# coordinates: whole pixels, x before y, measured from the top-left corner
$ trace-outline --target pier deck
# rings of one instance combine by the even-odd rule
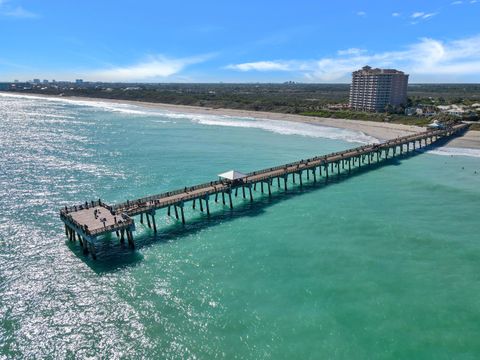
[[[106,228],[110,228],[117,223],[116,218],[108,208],[101,206],[93,206],[95,207],[85,208],[72,213],[71,215],[73,220],[81,224],[85,227],[91,232],[99,232]]]
[[[76,234],[86,254],[91,251],[95,258],[95,250],[94,243],[97,237],[109,233],[115,232],[122,242],[126,238],[133,249],[133,232],[136,228],[132,217],[140,215],[140,222],[143,223],[145,215],[148,226],[156,232],[155,214],[156,210],[167,208],[170,216],[172,207],[176,217],[185,223],[184,206],[185,202],[191,202],[195,210],[197,201],[201,211],[210,214],[209,203],[210,196],[215,195],[215,203],[220,195],[225,206],[227,197],[230,208],[233,208],[232,193],[237,196],[240,189],[244,199],[247,191],[251,202],[253,200],[252,187],[254,191],[259,183],[263,194],[265,185],[270,196],[272,184],[276,178],[278,189],[283,181],[284,190],[287,191],[289,175],[295,184],[297,178],[301,187],[303,183],[303,174],[306,173],[307,181],[312,177],[314,182],[323,177],[327,180],[335,172],[339,175],[344,172],[350,173],[353,168],[380,162],[389,158],[430,145],[442,138],[453,136],[468,129],[468,125],[461,124],[444,129],[428,131],[394,139],[378,144],[371,144],[326,155],[320,156],[249,173],[240,179],[234,180],[217,180],[160,194],[129,201],[111,206],[104,203],[100,200],[88,202],[68,208],[61,209],[60,216],[65,225],[66,236],[73,242]]]

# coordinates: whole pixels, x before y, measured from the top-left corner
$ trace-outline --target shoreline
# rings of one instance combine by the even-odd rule
[[[221,116],[242,117],[272,120],[277,120],[323,126],[356,131],[375,138],[382,141],[423,131],[426,129],[418,126],[409,125],[375,122],[360,120],[325,118],[292,114],[231,109],[202,107],[185,105],[178,105],[162,103],[156,103],[140,101],[84,97],[73,97],[28,93],[21,93],[1,92],[8,95],[26,96],[64,100],[95,102],[100,102],[132,105],[152,109],[168,111],[178,113],[196,114]],[[445,147],[453,147],[473,149],[480,149],[480,131],[471,130],[462,136],[451,140]]]

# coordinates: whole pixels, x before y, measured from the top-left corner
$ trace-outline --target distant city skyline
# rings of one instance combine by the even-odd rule
[[[480,13],[480,0],[451,1],[446,0],[405,2],[399,1],[348,0],[337,2],[306,1],[259,1],[247,0],[238,3],[217,1],[180,1],[169,3],[142,0],[121,2],[84,0],[80,2],[17,0],[0,0],[0,37],[2,45],[0,56],[0,81],[43,79],[118,82],[273,82],[350,83],[351,72],[364,66],[398,69],[410,74],[410,83],[480,83],[480,31],[477,24]]]

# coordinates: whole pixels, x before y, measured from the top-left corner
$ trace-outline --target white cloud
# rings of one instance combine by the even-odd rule
[[[463,1],[454,1],[450,4],[453,5],[459,5],[463,4]]]
[[[187,66],[203,62],[210,58],[213,55],[207,55],[184,58],[179,58],[175,59],[166,57],[162,55],[148,57],[145,61],[130,66],[114,67],[106,69],[96,70],[89,73],[84,77],[100,81],[109,81],[113,82],[118,81],[142,81],[149,80],[164,79],[177,74],[184,70]]]
[[[439,13],[433,12],[429,13],[421,12],[413,12],[410,17],[415,20],[410,23],[414,25],[416,24],[421,20],[426,20],[433,17],[437,15]]]
[[[414,12],[411,16],[411,18],[416,19],[427,19],[432,17],[438,14],[433,12],[432,13],[418,12]]]
[[[6,3],[6,1],[2,1],[4,2],[0,2],[0,6],[2,6],[0,10],[0,14],[4,16],[16,18],[35,18],[39,17],[39,15],[30,11],[27,10],[20,6],[19,6],[12,8],[5,8],[2,5]]]
[[[246,64],[270,64],[270,68],[281,68],[287,71],[300,74],[310,81],[324,81],[329,82],[348,81],[351,72],[367,64],[376,67],[397,68],[412,74],[413,78],[422,79],[433,78],[438,81],[445,77],[454,78],[470,76],[477,76],[480,71],[480,34],[473,37],[446,42],[429,38],[424,38],[413,44],[401,50],[372,53],[365,52],[357,53],[339,53],[334,57],[327,57],[316,60],[305,60],[260,61]],[[231,65],[230,69],[246,71],[260,70],[254,66],[242,67]],[[264,71],[269,70],[264,67]]]
[[[393,17],[397,17],[401,16],[401,14],[397,12],[393,12],[392,15]]]
[[[361,17],[366,16],[366,12],[364,11],[358,11],[356,14],[356,15],[361,16]]]
[[[358,55],[367,51],[365,49],[355,48],[348,48],[350,49],[341,50],[337,51],[337,54],[341,56],[346,55]]]
[[[429,18],[437,15],[437,13],[427,13],[429,14],[425,14],[423,17],[423,19],[427,19]]]
[[[423,12],[415,12],[410,16],[415,19],[416,18],[422,17],[426,14]]]
[[[225,68],[228,69],[242,71],[253,71],[251,70],[258,71],[291,71],[293,68],[291,63],[283,61],[258,61],[256,62],[252,62],[237,64],[231,64],[226,66]]]

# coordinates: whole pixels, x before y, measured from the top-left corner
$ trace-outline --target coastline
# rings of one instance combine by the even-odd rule
[[[426,130],[421,127],[409,125],[374,122],[369,121],[314,117],[294,114],[290,114],[267,112],[219,108],[213,108],[183,105],[179,105],[128,100],[122,100],[101,98],[81,97],[69,97],[31,93],[25,94],[19,94],[7,92],[3,94],[38,97],[78,101],[96,102],[100,102],[132,105],[152,109],[168,111],[176,113],[201,114],[208,114],[220,116],[242,117],[273,120],[277,120],[325,126],[361,132],[382,141],[419,132]],[[462,136],[451,140],[445,147],[456,148],[480,149],[480,131],[471,130]]]

